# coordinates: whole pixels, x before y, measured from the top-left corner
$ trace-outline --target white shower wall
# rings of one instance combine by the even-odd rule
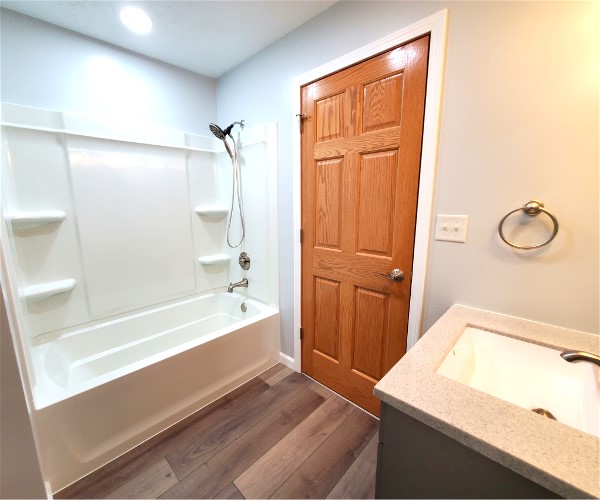
[[[24,330],[38,342],[67,333],[71,327],[101,320],[168,301],[219,288],[247,276],[252,284],[244,293],[270,304],[277,304],[276,207],[276,129],[274,125],[251,126],[239,135],[247,231],[247,240],[238,249],[229,249],[226,244],[227,214],[208,217],[197,213],[196,208],[229,207],[231,192],[231,164],[220,141],[213,138],[150,129],[127,135],[91,118],[3,104],[3,118],[6,155],[3,161],[3,204],[14,265],[14,275],[21,297],[37,287],[73,279],[75,284],[72,290],[38,300],[34,296],[22,301]],[[64,211],[64,220],[33,227],[22,227],[10,219],[16,215],[54,211]],[[252,258],[251,270],[245,274],[237,263],[240,250],[246,250]],[[61,123],[76,125],[80,128],[64,127],[71,132],[31,130]],[[200,259],[227,254],[229,259],[215,265],[204,265]],[[231,229],[236,235],[239,228],[234,224]]]
[[[185,151],[76,137],[67,137],[68,151],[75,210],[90,316],[98,317],[141,307],[172,297],[196,291],[194,252],[190,228],[191,216]],[[200,154],[204,158],[210,173],[210,154]],[[208,184],[213,185],[212,179],[208,178]]]

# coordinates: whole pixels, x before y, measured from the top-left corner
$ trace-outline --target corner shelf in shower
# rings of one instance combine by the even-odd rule
[[[48,210],[46,211],[36,211],[16,212],[7,214],[6,219],[11,221],[12,227],[16,229],[33,228],[42,225],[61,222],[66,218],[66,214],[64,211],[56,210]]]
[[[76,279],[66,279],[63,280],[39,284],[26,287],[20,290],[20,296],[29,301],[36,301],[45,299],[55,295],[71,291],[74,287],[76,283]]]
[[[209,255],[201,257],[197,260],[204,266],[222,266],[229,265],[231,258],[228,254],[214,254],[213,255]]]
[[[228,215],[229,211],[227,207],[223,206],[203,207],[199,206],[194,209],[195,213],[201,216],[207,217],[222,218]]]

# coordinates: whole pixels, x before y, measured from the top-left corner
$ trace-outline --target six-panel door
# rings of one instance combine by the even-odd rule
[[[302,369],[306,373],[374,414],[379,414],[379,402],[373,395],[374,384],[405,354],[419,176],[429,37],[426,36],[317,81],[302,88],[302,112],[306,114],[302,134],[302,223],[304,238],[302,246]],[[392,281],[383,277],[398,267],[405,273],[404,281]]]

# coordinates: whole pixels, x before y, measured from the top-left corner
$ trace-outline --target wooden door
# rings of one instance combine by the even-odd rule
[[[302,87],[302,112],[306,114],[302,128],[302,329],[302,371],[374,414],[379,415],[379,402],[373,395],[373,386],[406,353],[406,343],[423,124],[429,35]],[[394,269],[402,269],[404,281],[391,281],[377,273],[387,275]]]

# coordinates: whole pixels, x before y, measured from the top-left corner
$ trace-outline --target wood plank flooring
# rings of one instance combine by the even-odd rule
[[[307,377],[279,364],[72,485],[55,494],[55,498],[216,498],[232,499],[255,498],[375,498],[375,471],[379,421]]]

